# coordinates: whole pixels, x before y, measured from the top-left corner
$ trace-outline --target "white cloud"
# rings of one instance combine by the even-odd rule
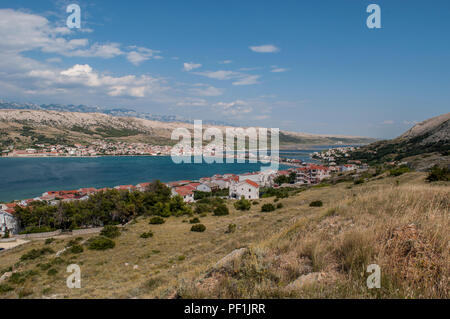
[[[394,123],[394,121],[392,120],[386,120],[381,123],[383,125],[393,125]]]
[[[217,70],[219,71],[214,71],[196,72],[195,74],[204,76],[212,79],[221,80],[235,80],[231,84],[237,86],[244,85],[250,85],[259,83],[258,80],[261,76],[259,75],[252,75],[244,73],[226,70]]]
[[[192,63],[187,63],[187,62],[183,64],[183,69],[188,72],[197,68],[199,68],[203,65],[190,62]]]
[[[208,86],[204,87],[194,88],[190,89],[190,92],[195,95],[202,96],[219,96],[223,94],[223,90],[215,87],[213,86]]]
[[[186,98],[181,101],[177,102],[176,106],[192,106],[196,107],[201,106],[201,107],[210,105],[209,104],[205,99],[195,98]]]
[[[248,75],[232,83],[232,84],[236,86],[251,85],[260,83],[258,81],[258,80],[260,77],[260,75]]]
[[[127,60],[136,66],[145,61],[151,59],[158,59],[162,58],[161,56],[157,55],[155,55],[155,53],[159,53],[159,51],[149,49],[141,47],[132,46],[128,48],[132,50],[134,50],[127,53]]]
[[[263,53],[274,53],[280,51],[280,49],[275,46],[271,44],[266,44],[268,45],[252,46],[248,47],[254,52]]]
[[[284,68],[273,68],[271,71],[271,72],[276,73],[286,72],[290,69]]]
[[[419,121],[413,121],[415,120],[411,121],[406,120],[402,122],[404,123],[402,124],[409,125],[415,125],[419,123]]]
[[[219,64],[228,64],[232,63],[232,60],[223,60],[225,61],[220,61]]]

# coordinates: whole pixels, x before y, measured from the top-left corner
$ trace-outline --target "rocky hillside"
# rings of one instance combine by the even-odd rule
[[[97,139],[107,139],[119,141],[154,143],[158,144],[172,144],[175,142],[170,140],[171,134],[174,129],[181,127],[192,129],[192,124],[181,122],[163,122],[131,117],[118,117],[100,113],[90,113],[68,112],[41,110],[31,110],[1,109],[0,114],[0,146],[4,148],[13,145],[17,148],[27,147],[41,143],[59,143],[63,144],[88,143]],[[311,144],[319,145],[334,144],[341,142],[345,144],[361,144],[373,141],[373,139],[368,138],[345,136],[329,136],[281,131],[280,136],[280,144],[293,147],[300,145]],[[224,130],[227,126],[217,126]],[[205,129],[212,125],[204,125]]]
[[[366,161],[370,163],[382,163],[388,161],[402,161],[406,162],[413,167],[420,170],[425,170],[436,164],[442,166],[446,166],[450,165],[450,159],[449,155],[450,149],[450,112],[424,121],[416,125],[400,136],[392,140],[380,141],[370,144],[351,154],[351,158]]]
[[[210,212],[188,216],[168,217],[163,224],[149,224],[151,216],[141,216],[123,228],[119,237],[114,238],[115,247],[104,250],[90,250],[87,244],[95,234],[57,236],[54,240],[34,240],[6,251],[0,251],[0,298],[257,298],[449,298],[450,251],[448,247],[449,239],[449,182],[432,185],[425,182],[426,173],[414,172],[395,177],[375,177],[361,184],[345,182],[330,186],[311,188],[301,192],[292,191],[287,198],[276,199],[272,197],[259,199],[246,211],[237,211],[232,201],[228,201],[229,215],[215,216]],[[67,265],[74,263],[81,267],[81,289],[70,289],[66,287]],[[380,265],[381,273],[381,289],[368,289],[366,283],[369,273],[365,271],[370,263]],[[207,228],[204,232],[192,232],[189,221],[195,217]],[[273,204],[275,199],[278,208],[271,212],[262,212],[263,204]],[[323,201],[323,207],[311,207],[310,202]],[[78,249],[63,249],[76,243]],[[151,237],[141,236],[149,232],[153,233]]]

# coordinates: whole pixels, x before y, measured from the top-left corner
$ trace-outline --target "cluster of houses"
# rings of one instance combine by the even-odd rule
[[[228,198],[233,199],[239,199],[243,197],[247,199],[259,199],[260,188],[265,187],[281,187],[286,185],[277,185],[275,182],[276,178],[281,175],[290,176],[295,172],[295,179],[294,184],[299,185],[314,185],[319,183],[324,179],[330,177],[332,172],[343,172],[364,169],[355,164],[347,164],[340,166],[326,166],[307,163],[302,163],[286,170],[274,171],[267,170],[265,171],[240,174],[225,174],[221,175],[217,174],[211,177],[203,177],[196,181],[184,180],[166,183],[171,190],[173,196],[178,195],[182,197],[185,202],[195,202],[195,192],[212,192],[228,189]],[[24,207],[34,201],[46,201],[51,205],[56,205],[60,202],[67,202],[79,200],[86,200],[91,195],[97,192],[108,190],[109,188],[81,188],[77,190],[61,191],[47,191],[40,196],[35,198],[22,200],[7,204],[0,204],[0,233],[4,232],[6,228],[13,232],[17,231],[17,224],[14,217],[14,210],[17,205]],[[151,183],[142,183],[135,185],[120,185],[113,188],[120,190],[136,191],[145,191]]]
[[[69,156],[83,157],[87,156],[118,155],[149,155],[153,156],[166,155],[170,155],[172,147],[170,146],[163,146],[140,143],[133,143],[117,142],[115,143],[103,141],[96,141],[89,145],[76,144],[72,146],[62,145],[56,145],[36,144],[34,148],[30,148],[23,150],[8,149],[1,152],[2,156],[13,157],[46,157]]]

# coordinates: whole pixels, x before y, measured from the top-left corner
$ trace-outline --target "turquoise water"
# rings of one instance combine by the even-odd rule
[[[171,157],[158,157],[139,156],[133,157],[61,158],[0,158],[0,201],[9,201],[36,197],[47,191],[56,190],[70,190],[85,187],[94,187],[99,188],[130,184],[135,185],[141,182],[148,182],[158,179],[164,182],[174,181],[184,179],[197,179],[201,177],[208,177],[215,174],[252,172],[260,170],[261,166],[267,166],[267,164],[248,163],[242,164],[237,163],[229,164],[174,164]]]

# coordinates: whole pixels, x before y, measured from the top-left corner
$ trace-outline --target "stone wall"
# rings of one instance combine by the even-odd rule
[[[26,239],[46,238],[57,236],[61,234],[61,230],[55,230],[57,231],[41,233],[26,234],[18,235],[14,235],[15,238]]]

